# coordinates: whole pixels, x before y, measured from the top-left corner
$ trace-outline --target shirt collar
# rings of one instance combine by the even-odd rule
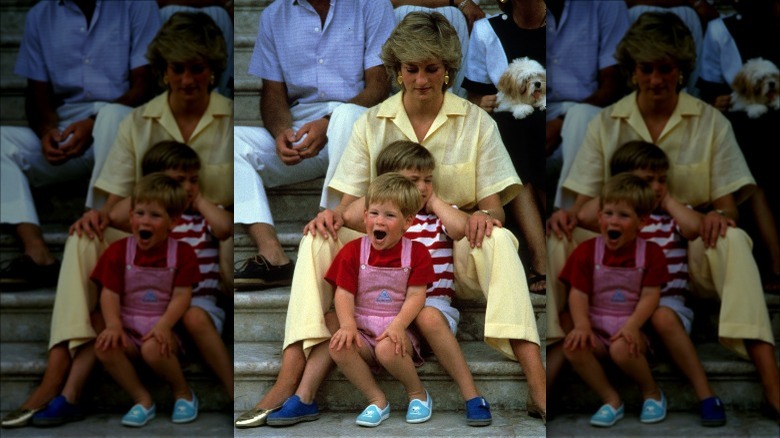
[[[651,142],[650,135],[640,111],[636,102],[637,92],[635,91],[629,95],[617,102],[614,106],[610,115],[614,118],[625,119],[627,123],[631,126],[642,136],[645,141]],[[658,136],[658,141],[679,124],[684,118],[701,116],[702,110],[696,99],[681,90],[678,95],[678,101],[676,106],[665,126],[663,132]]]
[[[403,106],[402,97],[403,92],[398,92],[380,104],[376,117],[392,119],[392,121],[409,139],[417,139],[416,135],[406,112]],[[421,144],[438,130],[450,117],[466,116],[467,106],[463,104],[463,100],[446,91],[442,106],[427,133]]]

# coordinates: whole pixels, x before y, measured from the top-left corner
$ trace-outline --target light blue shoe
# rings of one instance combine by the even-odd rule
[[[656,423],[664,420],[666,416],[667,406],[667,401],[663,393],[661,391],[661,399],[660,401],[648,398],[644,402],[640,416],[640,421],[643,423]]]
[[[380,409],[374,404],[369,405],[356,419],[356,424],[361,426],[372,427],[376,427],[389,417],[390,409],[390,405],[389,402],[385,409]]]
[[[135,404],[123,417],[121,423],[126,426],[135,427],[141,427],[147,424],[151,420],[155,418],[156,410],[155,403],[148,409],[144,408],[141,404]]]
[[[191,392],[192,398],[191,402],[182,398],[177,399],[174,405],[171,421],[175,423],[186,423],[194,421],[198,415],[198,400],[194,392]]]
[[[406,417],[406,423],[421,423],[431,419],[433,403],[431,396],[426,389],[426,395],[427,401],[425,402],[418,399],[413,399],[409,404]]]
[[[590,424],[594,426],[605,427],[611,427],[624,416],[624,405],[622,404],[616,409],[609,404],[605,404],[590,418]]]

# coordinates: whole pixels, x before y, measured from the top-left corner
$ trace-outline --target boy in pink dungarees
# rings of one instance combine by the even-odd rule
[[[604,404],[590,419],[591,425],[605,427],[613,425],[624,416],[624,406],[616,389],[611,385],[599,360],[608,357],[624,372],[638,384],[644,400],[640,420],[643,424],[663,421],[666,415],[666,399],[654,379],[646,358],[647,340],[640,330],[658,306],[661,288],[669,279],[665,256],[658,245],[638,237],[639,232],[655,204],[655,194],[647,182],[636,175],[625,173],[614,177],[606,183],[602,192],[599,216],[600,236],[584,242],[574,250],[560,274],[560,280],[570,288],[569,307],[574,326],[564,339],[564,353],[584,382],[600,396]]]
[[[122,419],[122,425],[137,427],[143,426],[155,416],[155,405],[148,390],[143,386],[131,361],[139,356],[158,374],[168,382],[176,399],[171,420],[176,423],[185,423],[197,419],[198,401],[185,379],[177,355],[180,351],[180,343],[172,329],[189,307],[193,285],[201,280],[196,256],[192,247],[169,237],[169,233],[187,205],[187,197],[183,188],[175,179],[159,172],[142,178],[135,187],[131,203],[131,222],[132,235],[110,245],[100,258],[91,276],[101,289],[100,304],[107,328],[96,337],[95,354],[109,373],[131,396],[136,403]]]
[[[388,173],[378,177],[371,183],[366,196],[364,219],[367,235],[346,244],[338,253],[324,278],[335,287],[334,303],[340,327],[332,336],[329,347],[331,356],[348,379],[366,396],[370,404],[356,419],[356,424],[373,428],[389,417],[390,406],[385,395],[371,373],[383,367],[403,384],[410,400],[406,417],[408,423],[421,423],[431,418],[433,401],[416,374],[415,366],[422,365],[419,338],[408,329],[425,304],[427,286],[435,279],[431,258],[424,245],[404,238],[403,234],[411,224],[422,203],[421,195],[414,183],[397,173]]]

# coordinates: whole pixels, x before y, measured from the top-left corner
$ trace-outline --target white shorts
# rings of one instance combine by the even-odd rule
[[[218,333],[222,335],[225,317],[225,311],[217,305],[217,297],[212,295],[205,295],[203,296],[196,296],[191,299],[191,307],[197,307],[203,309],[210,317]]]
[[[457,329],[460,318],[459,310],[451,305],[451,299],[446,296],[432,296],[427,298],[426,296],[425,307],[432,307],[437,309],[441,312],[448,324],[453,335],[457,334]]]
[[[673,295],[671,296],[661,296],[659,303],[659,307],[668,307],[676,313],[682,323],[687,334],[690,335],[694,316],[694,311],[685,305],[685,297],[681,295]]]

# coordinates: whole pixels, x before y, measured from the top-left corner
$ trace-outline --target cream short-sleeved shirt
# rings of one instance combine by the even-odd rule
[[[402,103],[402,93],[398,93],[366,111],[355,123],[350,140],[341,158],[329,188],[342,193],[360,197],[365,195],[370,182],[376,175],[376,157],[386,145],[398,140],[416,141],[429,150],[435,159],[436,165],[433,175],[433,185],[438,197],[449,204],[453,204],[466,211],[475,209],[479,200],[499,193],[502,204],[506,204],[518,194],[522,186],[502,141],[495,123],[487,113],[464,99],[447,92],[442,106],[424,139],[418,141]]]
[[[184,142],[175,119],[167,102],[168,92],[164,93],[136,109],[121,122],[117,136],[95,186],[109,193],[125,197],[130,196],[134,185],[142,176],[141,162],[144,154],[150,147],[161,141],[173,140],[187,144],[197,152],[201,161],[200,182],[201,192],[208,199],[218,205],[231,206],[233,201],[233,102],[212,90],[208,107],[191,136],[188,142]]]
[[[681,91],[678,104],[655,144],[665,151],[670,161],[668,180],[670,194],[678,201],[698,208],[708,206],[717,198],[734,193],[736,203],[744,201],[755,189],[755,181],[740,150],[729,122],[717,109]],[[636,91],[601,111],[589,124],[587,133],[563,187],[577,193],[593,197],[599,196],[603,184],[609,177],[609,162],[614,151],[628,141],[639,140],[653,142],[636,102]]]

